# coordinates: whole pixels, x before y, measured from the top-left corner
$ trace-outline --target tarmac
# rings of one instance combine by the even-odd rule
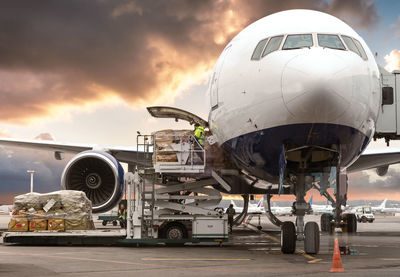
[[[86,246],[24,246],[0,244],[0,276],[108,276],[205,276],[328,276],[332,263],[334,237],[338,238],[341,246],[347,245],[352,251],[353,255],[342,255],[342,261],[345,273],[339,273],[345,276],[400,276],[400,217],[377,215],[375,223],[359,223],[357,235],[349,235],[338,233],[334,235],[322,234],[320,254],[314,255],[308,255],[303,252],[303,243],[298,241],[296,254],[290,255],[281,255],[279,229],[271,224],[265,216],[261,218],[262,231],[256,230],[257,218],[253,218],[251,225],[242,225],[234,229],[229,242],[224,244],[220,247],[216,244],[206,244],[186,245],[182,247],[150,246],[130,247]],[[9,217],[2,215],[0,219],[0,229],[6,229]],[[319,216],[306,216],[306,220],[319,222]],[[294,217],[280,217],[284,220],[294,220]],[[95,222],[97,228],[104,228],[99,222]]]

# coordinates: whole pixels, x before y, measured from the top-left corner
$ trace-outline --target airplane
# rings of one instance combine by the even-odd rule
[[[12,205],[0,205],[0,215],[11,215],[12,213]]]
[[[386,197],[379,206],[371,206],[372,212],[377,213],[392,214],[396,213],[400,213],[400,208],[394,207],[388,207],[387,209],[386,204],[388,199]]]
[[[264,206],[263,208],[262,205],[262,199],[256,204],[251,204],[250,202],[248,207],[247,214],[264,214],[265,212]],[[242,213],[243,211],[243,207],[241,207],[237,206],[233,200],[231,200],[231,204],[232,204],[234,208],[236,213]]]
[[[335,180],[335,198],[334,221],[324,221],[350,233],[356,232],[357,222],[354,214],[342,214],[342,206],[346,206],[347,194],[347,173],[376,168],[385,168],[400,161],[400,152],[395,150],[383,152],[378,150],[365,151],[374,135],[379,111],[381,107],[381,76],[374,56],[363,39],[347,24],[335,17],[325,13],[309,10],[288,10],[264,17],[245,28],[230,41],[221,53],[212,72],[206,96],[209,112],[207,121],[189,112],[167,107],[148,107],[149,112],[156,117],[186,119],[208,128],[215,146],[221,149],[232,162],[236,174],[229,174],[221,168],[213,168],[230,188],[226,189],[216,182],[214,187],[225,193],[246,195],[253,194],[292,194],[296,196],[294,211],[296,225],[290,221],[281,222],[281,249],[283,253],[295,253],[296,240],[304,240],[305,253],[319,253],[319,228],[316,222],[304,223],[304,216],[310,208],[304,197],[314,181],[316,173],[320,175],[319,189],[322,196],[333,183],[329,180]],[[64,152],[77,153],[67,165],[61,177],[62,188],[84,191],[92,202],[94,213],[110,209],[116,205],[124,192],[123,171],[120,162],[128,163],[130,169],[139,164],[152,165],[136,147],[99,146],[87,144],[75,144],[2,138],[0,144],[33,148],[54,151],[55,159],[61,159]],[[256,187],[257,183],[265,183],[264,188]]]
[[[292,207],[284,206],[272,206],[271,208],[271,212],[274,214],[279,216],[292,215]]]
[[[310,203],[313,214],[321,214],[326,213],[331,214],[335,211],[334,210],[332,206],[333,205],[321,205],[313,204],[312,195],[310,198],[309,204]]]

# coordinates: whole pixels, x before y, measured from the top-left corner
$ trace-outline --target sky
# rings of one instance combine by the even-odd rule
[[[108,0],[88,1],[77,0],[61,1],[40,0],[36,1],[22,0],[3,2],[0,11],[0,136],[20,138],[33,138],[42,133],[48,133],[58,141],[102,144],[133,145],[136,140],[136,132],[149,133],[156,130],[172,128],[192,128],[188,124],[151,118],[144,107],[152,105],[168,105],[186,109],[207,119],[205,96],[209,75],[220,53],[228,42],[242,29],[256,20],[275,12],[296,8],[320,10],[338,17],[348,23],[364,38],[373,53],[377,53],[377,62],[388,70],[400,69],[400,1],[344,0],[292,0],[280,1],[264,0],[242,1],[234,0],[220,1],[216,0],[128,1]],[[65,161],[54,161],[51,153],[39,153],[34,151],[11,149],[0,149],[0,204],[9,186],[20,187],[23,192],[29,179],[26,172],[27,167],[38,167],[37,181],[49,185],[58,182]],[[386,177],[379,178],[372,172],[350,174],[350,197],[357,198],[381,199],[385,194],[400,200],[400,167],[393,166]],[[383,142],[372,143],[370,147],[385,147]]]

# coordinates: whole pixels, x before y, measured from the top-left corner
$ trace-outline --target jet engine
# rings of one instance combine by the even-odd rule
[[[86,196],[92,201],[93,212],[95,213],[108,211],[118,204],[123,194],[124,189],[123,176],[124,172],[119,162],[111,155],[105,152],[89,151],[85,151],[80,153],[71,159],[63,171],[61,178],[61,184],[63,189],[72,190],[77,190],[85,192]]]
[[[386,175],[388,171],[389,165],[385,165],[387,166],[383,166],[376,168],[376,172],[379,176],[383,176]]]

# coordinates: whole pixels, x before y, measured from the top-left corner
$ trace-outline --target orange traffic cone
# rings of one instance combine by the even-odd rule
[[[330,271],[331,272],[344,272],[344,268],[343,268],[341,259],[339,247],[338,238],[335,238],[334,252],[333,255],[332,267]]]

